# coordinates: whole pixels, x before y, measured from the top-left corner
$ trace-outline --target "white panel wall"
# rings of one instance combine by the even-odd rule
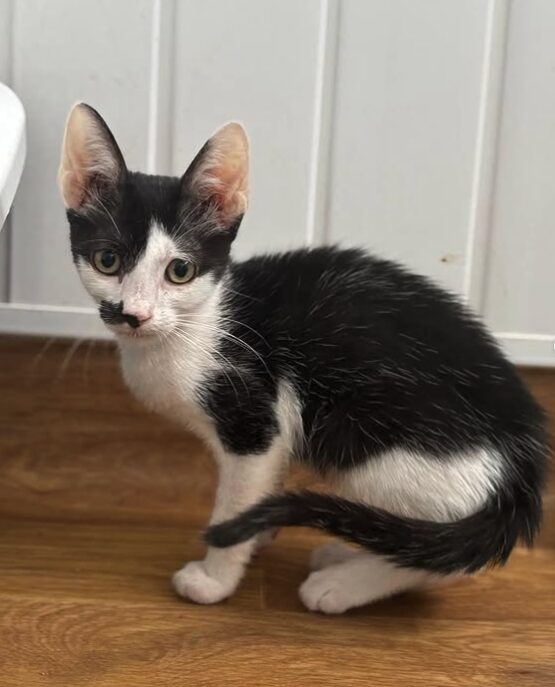
[[[552,361],[554,355],[555,309],[552,303],[555,292],[555,271],[553,267],[555,247],[555,2],[551,0],[514,0],[508,36],[503,108],[500,124],[498,163],[488,256],[488,266],[483,295],[483,306],[487,320],[496,331],[502,332],[514,351],[530,359]]]
[[[4,81],[9,80],[10,73],[11,35],[11,0],[0,0],[0,78]]]
[[[433,276],[455,290],[462,291],[475,150],[478,131],[485,30],[487,23],[487,4],[482,0],[446,0],[369,2],[365,0],[346,0],[342,3],[341,36],[338,54],[335,129],[333,138],[328,236],[333,240],[368,245],[385,256],[402,260],[420,271]]]
[[[146,162],[146,141],[148,131],[152,5],[151,0],[96,0],[92,3],[68,0],[17,0],[15,4],[13,46],[13,88],[21,98],[28,115],[28,147],[27,162],[14,215],[12,243],[11,299],[17,302],[42,303],[68,306],[90,304],[76,277],[68,249],[68,228],[56,184],[61,136],[64,120],[71,105],[77,100],[87,100],[101,111],[112,127],[125,153],[130,167],[144,167]],[[34,267],[31,279],[28,268],[30,261]],[[131,12],[134,21],[126,21]]]
[[[224,3],[220,0],[181,0],[177,5],[176,85],[174,115],[174,173],[181,174],[200,146],[215,128],[232,118],[242,121],[248,130],[253,150],[251,195],[252,202],[241,228],[236,247],[237,256],[297,246],[306,240],[315,85],[317,70],[317,52],[322,4],[319,0],[236,0]]]
[[[13,214],[9,272],[9,303],[0,307],[0,330],[85,335],[103,332],[74,273],[70,258],[66,225],[55,182],[63,120],[71,102],[83,98],[98,108],[110,123],[132,168],[180,174],[212,130],[229,119],[241,119],[249,129],[253,150],[252,203],[236,245],[236,255],[330,241],[363,245],[405,262],[466,296],[499,334],[517,360],[554,364],[555,320],[548,297],[554,285],[550,263],[555,207],[550,185],[555,154],[555,131],[550,114],[555,110],[555,2],[545,0],[232,0],[0,0],[0,77],[10,80],[25,104],[29,120],[29,150],[27,167]]]

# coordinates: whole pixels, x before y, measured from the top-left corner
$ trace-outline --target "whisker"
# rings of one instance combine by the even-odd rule
[[[98,193],[94,192],[92,195],[90,206],[94,207],[97,202],[106,215],[107,215],[115,229],[119,237],[121,238],[121,232],[113,216],[108,209],[100,197]],[[91,194],[91,190],[80,184],[80,189],[87,193]]]
[[[258,302],[262,302],[263,299],[260,298],[256,298],[248,294],[245,294],[241,292],[234,290],[227,286],[223,285],[221,286],[222,290],[227,291],[235,295],[246,298],[253,301]]]
[[[244,323],[234,319],[225,316],[219,319],[225,322],[230,322],[238,325],[244,327],[252,332],[259,337],[261,341],[269,347],[269,345],[265,338],[256,330],[248,325]]]
[[[275,379],[274,378],[265,360],[255,349],[240,338],[224,329],[204,322],[197,322],[180,318],[179,323],[188,326],[192,328],[197,327],[203,328],[208,331],[215,332],[223,338],[236,344],[248,352],[254,355],[262,364],[266,372],[271,379]]]
[[[104,211],[111,221],[119,237],[120,235],[121,238],[121,233],[119,228],[112,215],[107,208],[103,202],[100,198],[101,197],[96,196],[95,198],[95,202],[98,202],[101,206],[101,207]]]
[[[83,381],[87,384],[89,380],[88,375],[89,369],[89,365],[91,353],[96,344],[96,339],[89,339],[87,349],[83,361]]]
[[[40,361],[53,344],[57,341],[57,337],[50,337],[42,346],[38,353],[35,356],[32,361],[30,366],[30,370],[34,370]]]
[[[224,364],[219,366],[218,369],[224,374],[233,390],[239,403],[240,398],[235,385],[225,369],[225,365],[229,366],[234,373],[236,374],[243,384],[247,393],[249,393],[248,387],[244,379],[235,366],[220,352],[216,350],[211,351],[211,353],[217,356]],[[200,343],[189,337],[180,329],[174,329],[172,333],[168,333],[168,337],[175,335],[187,345],[192,346],[196,350],[205,353],[205,349],[200,344]]]
[[[84,340],[79,338],[74,340],[68,351],[64,357],[60,366],[59,367],[56,377],[57,381],[61,379],[65,373],[73,356]]]
[[[194,215],[202,205],[202,200],[193,205],[192,207],[185,216],[181,218],[179,224],[174,225],[170,231],[170,236],[174,239],[181,229],[187,222],[191,220]],[[201,228],[207,224],[207,219],[204,219],[200,222],[195,223],[195,226]],[[212,220],[209,221],[212,223]]]
[[[201,345],[201,342],[195,339],[188,336],[186,332],[179,328],[174,330],[174,333],[176,333],[185,341],[189,343],[195,347],[199,351],[205,353],[206,349]],[[238,370],[221,351],[214,349],[209,353],[216,355],[227,364],[230,368],[236,372],[239,377],[241,376]]]

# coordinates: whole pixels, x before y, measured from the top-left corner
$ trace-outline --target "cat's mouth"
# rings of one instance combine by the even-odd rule
[[[151,339],[157,334],[157,330],[146,325],[137,328],[133,328],[126,324],[109,324],[108,326],[111,331],[114,332],[117,337],[127,340],[140,340]]]
[[[118,336],[121,336],[127,339],[133,339],[152,337],[155,333],[153,330],[149,330],[144,328],[138,329],[130,329],[125,325],[114,327],[113,328]]]

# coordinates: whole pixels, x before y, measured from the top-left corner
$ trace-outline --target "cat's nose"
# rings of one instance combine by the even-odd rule
[[[152,315],[152,311],[146,306],[125,306],[124,304],[122,311],[122,316],[127,323],[133,328],[137,328],[141,326],[151,319]]]

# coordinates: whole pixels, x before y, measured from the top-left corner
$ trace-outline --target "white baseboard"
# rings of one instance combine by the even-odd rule
[[[110,339],[111,335],[99,319],[98,312],[95,308],[22,304],[0,304],[0,333],[20,334],[78,338]],[[555,367],[555,336],[529,333],[501,332],[495,334],[502,347],[513,362],[521,365]]]
[[[57,337],[105,339],[110,339],[111,335],[102,323],[98,315],[98,311],[94,308],[24,304],[20,303],[0,303],[0,332],[3,333]]]
[[[527,333],[505,332],[500,332],[495,335],[503,349],[511,360],[517,364],[525,366],[551,367],[555,367],[555,335],[550,335]]]

